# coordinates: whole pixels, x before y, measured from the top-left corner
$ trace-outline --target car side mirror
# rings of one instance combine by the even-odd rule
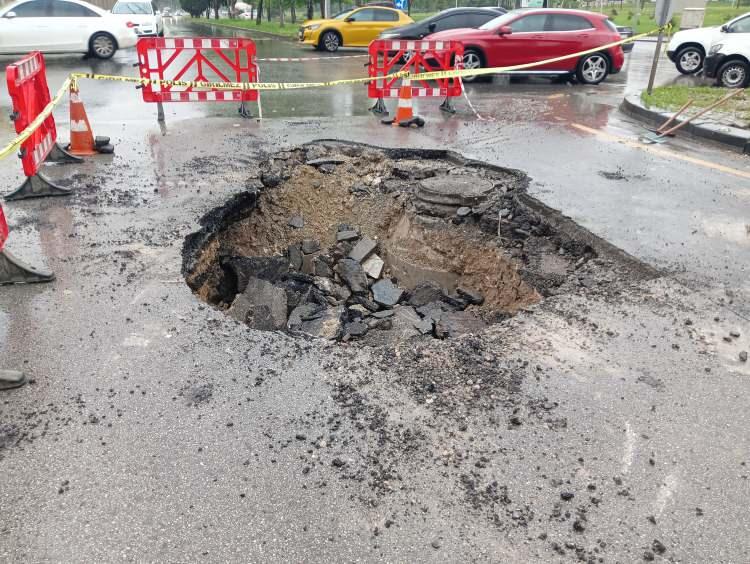
[[[435,31],[436,27],[436,23],[433,22],[428,25],[428,29],[431,33]]]
[[[356,20],[352,17],[349,17],[344,20],[344,21],[348,23],[350,23]]]
[[[498,35],[502,36],[503,35],[508,35],[512,34],[512,28],[509,26],[501,26],[498,30]]]
[[[8,11],[3,17],[8,19],[12,19],[17,17],[17,14],[13,11]]]
[[[727,25],[723,25],[720,27],[720,31],[726,33],[728,32],[728,28]]]

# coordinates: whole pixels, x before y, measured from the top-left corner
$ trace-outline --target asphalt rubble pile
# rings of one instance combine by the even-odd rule
[[[335,246],[323,250],[318,240],[306,239],[289,246],[284,256],[266,257],[233,257],[224,259],[222,266],[236,277],[238,292],[227,313],[257,330],[283,330],[331,340],[346,341],[363,338],[371,330],[388,332],[387,338],[408,338],[419,335],[431,335],[439,339],[482,330],[487,325],[482,319],[467,309],[483,303],[483,296],[475,290],[459,287],[453,292],[448,292],[435,282],[425,280],[410,291],[400,287],[397,279],[388,276],[385,261],[378,254],[378,241],[362,234],[356,226],[341,223],[337,229]],[[292,217],[289,224],[295,224],[297,218]]]

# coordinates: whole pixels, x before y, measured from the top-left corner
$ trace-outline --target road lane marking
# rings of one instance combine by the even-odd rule
[[[632,148],[636,148],[667,159],[678,159],[699,166],[719,171],[731,175],[743,178],[750,179],[750,172],[744,171],[701,159],[663,149],[626,138],[600,131],[581,124],[571,123],[570,125],[579,130],[593,135],[605,140],[619,143]]]

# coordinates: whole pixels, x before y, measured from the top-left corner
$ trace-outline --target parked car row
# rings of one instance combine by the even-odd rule
[[[333,52],[344,46],[366,46],[374,39],[415,39],[455,40],[464,43],[464,67],[469,69],[511,66],[557,58],[617,42],[633,33],[629,28],[618,29],[605,15],[576,10],[554,9],[524,9],[507,12],[501,8],[459,8],[449,9],[417,23],[400,10],[384,7],[367,6],[342,13],[331,19],[305,21],[299,31],[299,41],[319,49]],[[518,74],[555,76],[574,75],[581,83],[598,84],[609,75],[619,72],[624,62],[623,47],[618,45],[577,58],[573,58],[518,71]],[[470,82],[475,77],[466,77],[465,81]]]
[[[706,27],[680,31],[674,35],[667,48],[667,55],[675,65],[678,71],[684,74],[694,74],[702,70],[707,77],[716,79],[719,84],[731,88],[743,88],[750,85],[750,13],[746,13],[731,20],[722,26]]]

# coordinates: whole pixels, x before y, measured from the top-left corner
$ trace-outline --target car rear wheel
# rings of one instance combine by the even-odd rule
[[[463,60],[463,69],[479,69],[483,67],[483,58],[480,52],[475,49],[465,49]],[[466,76],[461,78],[465,82],[473,82],[479,80],[480,76]]]
[[[688,46],[678,51],[675,57],[675,65],[678,71],[683,74],[688,75],[696,73],[703,67],[704,59],[704,54],[703,50],[695,46]]]
[[[336,32],[328,31],[323,34],[320,39],[319,43],[319,47],[322,47],[323,50],[330,52],[334,52],[338,50],[341,45],[341,41],[339,36]]]
[[[585,84],[594,85],[598,84],[604,80],[609,73],[609,61],[606,56],[600,53],[595,53],[583,57],[579,62],[576,73],[576,77],[578,81]]]
[[[742,88],[747,87],[750,82],[750,65],[740,60],[733,60],[723,65],[719,70],[717,76],[721,84],[728,88]]]
[[[109,34],[104,32],[100,32],[93,35],[90,41],[90,50],[91,54],[100,59],[108,59],[113,56],[117,49],[117,45],[115,39]]]

